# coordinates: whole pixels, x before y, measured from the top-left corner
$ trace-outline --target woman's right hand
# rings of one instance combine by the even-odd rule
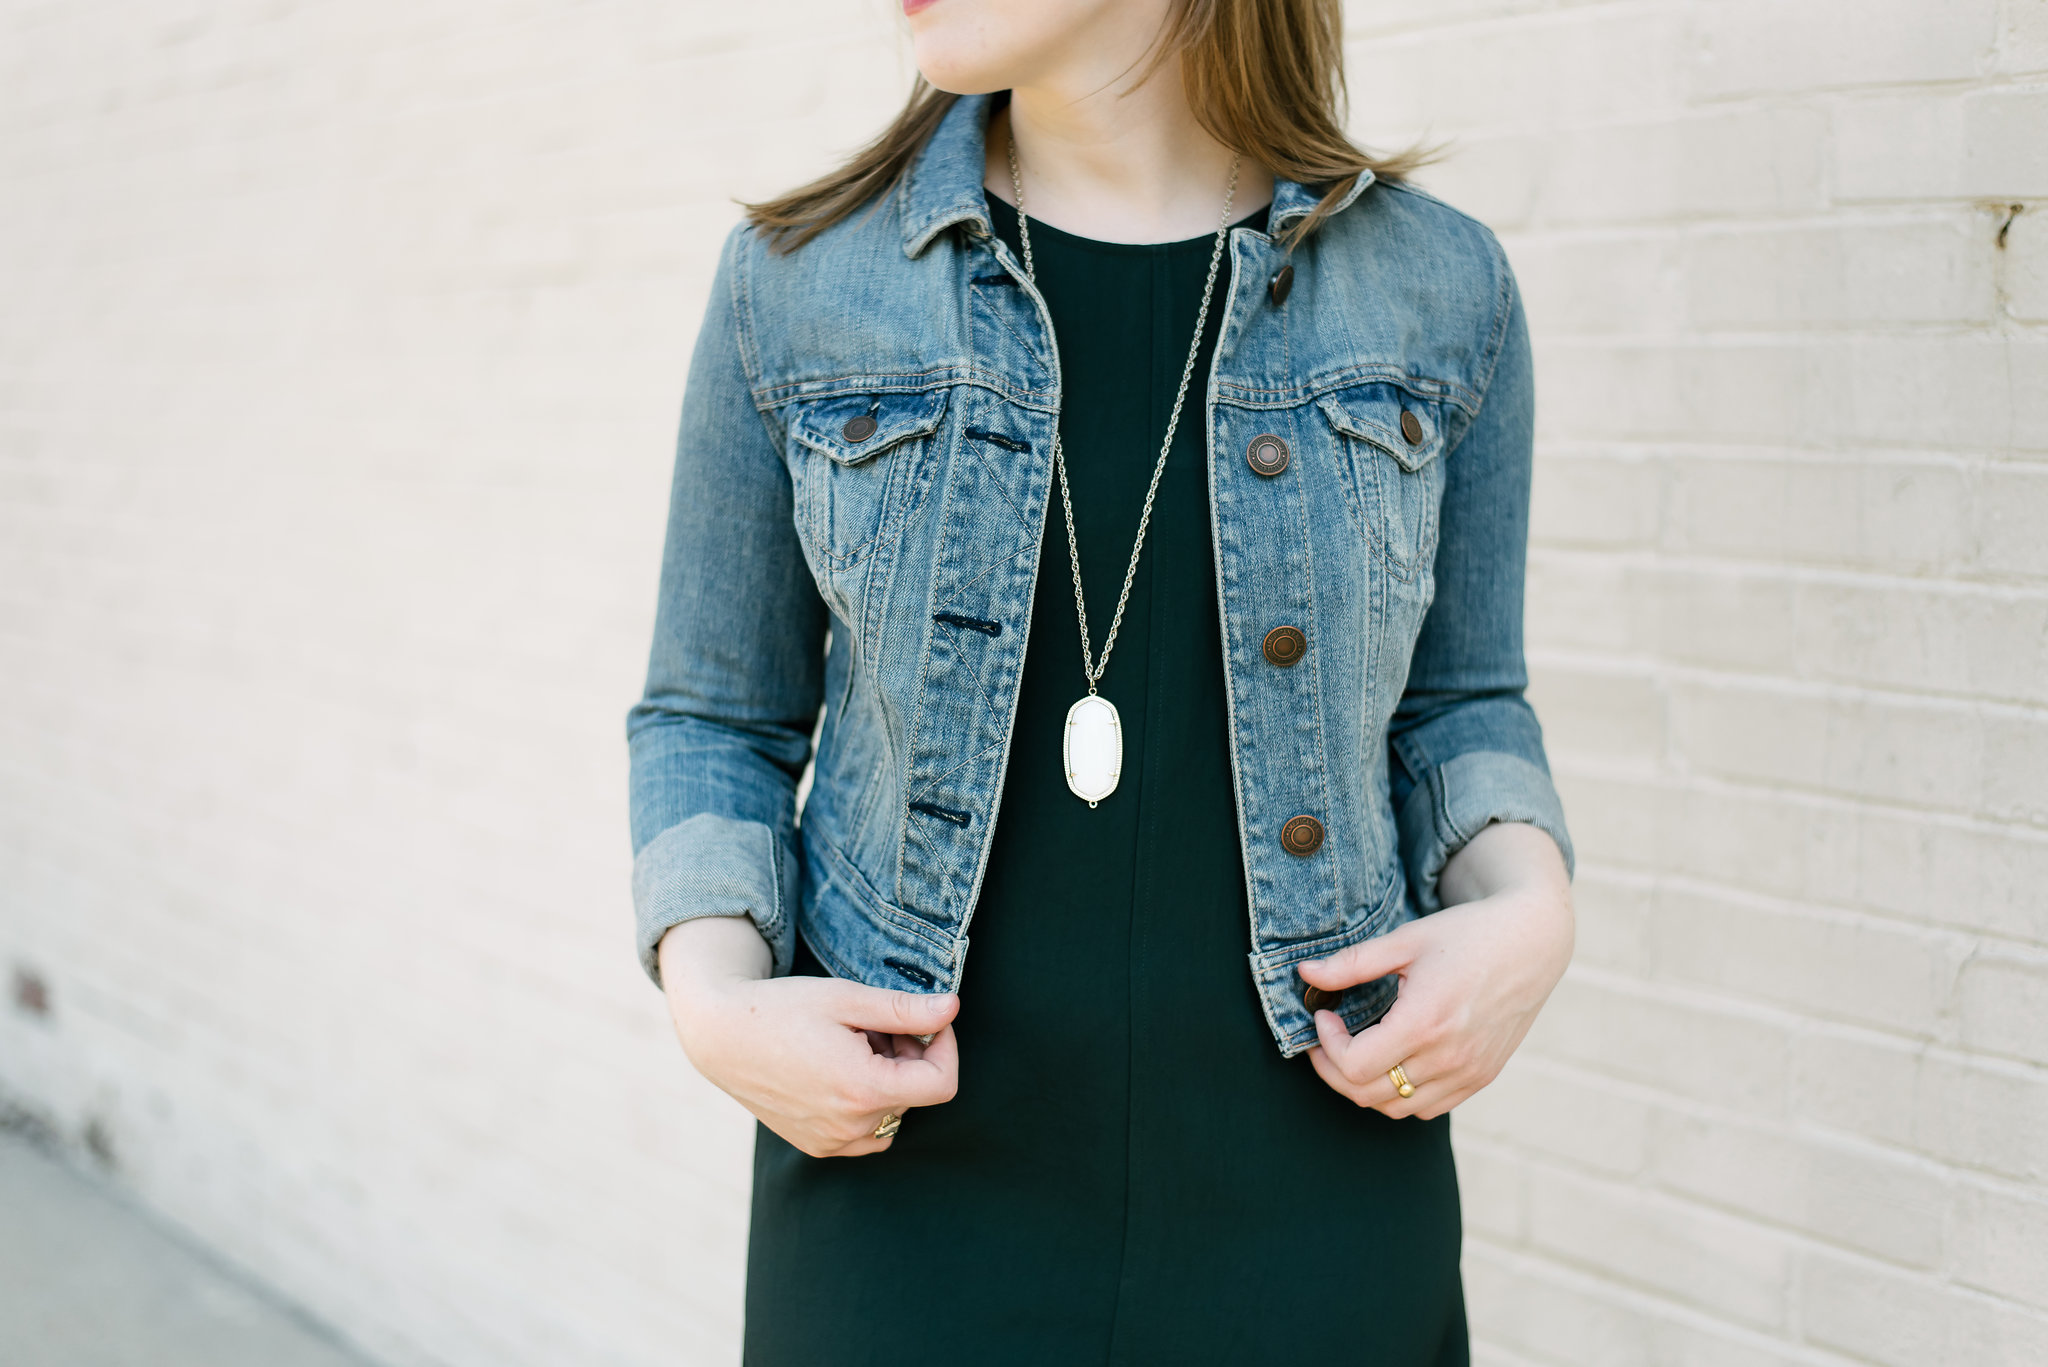
[[[657,949],[663,984],[676,1034],[694,1067],[777,1134],[811,1157],[856,1156],[883,1151],[894,1141],[873,1135],[886,1116],[951,1100],[958,1087],[957,1041],[950,1025],[959,1004],[954,994],[920,994],[876,988],[844,979],[806,976],[771,977],[770,949],[747,917],[696,918],[668,929]]]

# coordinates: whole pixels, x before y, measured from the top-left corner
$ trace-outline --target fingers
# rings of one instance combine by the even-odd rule
[[[1491,1079],[1473,1076],[1469,1059],[1423,1019],[1425,1013],[1413,1010],[1401,1012],[1399,1002],[1379,1023],[1350,1036],[1340,1016],[1327,1010],[1315,1013],[1319,1046],[1309,1052],[1318,1075],[1335,1090],[1362,1107],[1378,1110],[1394,1119],[1412,1115],[1430,1119],[1457,1106]],[[1414,1091],[1407,1097],[1401,1097],[1390,1071],[1398,1064]]]
[[[1354,1084],[1363,1087],[1378,1081],[1387,1082],[1386,1073],[1393,1065],[1417,1054],[1428,1041],[1429,1035],[1414,1010],[1403,1010],[1399,999],[1379,1022],[1352,1036],[1339,1015],[1333,1011],[1319,1010],[1314,1017],[1320,1046],[1338,1072]]]
[[[849,1117],[844,1124],[827,1130],[807,1129],[786,1130],[777,1124],[769,1126],[798,1149],[813,1158],[834,1158],[857,1157],[884,1151],[891,1147],[896,1136],[878,1137],[875,1133],[890,1116],[905,1117],[906,1110],[875,1111],[865,1116]]]
[[[812,1156],[857,1156],[884,1151],[892,1145],[894,1134],[879,1138],[873,1133],[891,1116],[902,1118],[915,1108],[945,1104],[957,1094],[958,1050],[956,1033],[948,1026],[937,1032],[916,1058],[875,1058],[878,1071],[851,1101],[855,1109],[850,1132],[836,1148]]]
[[[856,982],[842,980],[837,985],[837,1011],[842,1024],[892,1035],[925,1035],[937,1032],[950,1022],[958,1012],[958,996],[952,993],[924,994],[870,987]]]
[[[1297,966],[1298,974],[1311,985],[1329,991],[1333,991],[1378,979],[1408,966],[1422,950],[1422,921],[1411,921],[1385,934],[1342,949],[1324,958],[1304,961]]]
[[[1355,1080],[1339,1070],[1323,1047],[1310,1050],[1311,1062],[1320,1077],[1334,1090],[1363,1108],[1376,1110],[1393,1119],[1415,1116],[1426,1119],[1445,1113],[1470,1096],[1474,1089],[1454,1081],[1420,1080],[1422,1063],[1401,1065],[1415,1091],[1409,1098],[1402,1098],[1390,1076],[1384,1073],[1362,1080]]]
[[[869,1080],[868,1100],[886,1110],[945,1104],[957,1094],[958,1072],[956,1036],[950,1027],[946,1027],[923,1048],[920,1057],[873,1058],[874,1071]]]

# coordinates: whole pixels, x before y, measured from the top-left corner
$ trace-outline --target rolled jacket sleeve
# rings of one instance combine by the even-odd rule
[[[1391,791],[1404,861],[1418,912],[1440,909],[1439,878],[1448,860],[1483,828],[1495,822],[1527,822],[1551,834],[1571,869],[1573,853],[1559,798],[1550,777],[1539,724],[1525,697],[1527,682],[1522,625],[1533,437],[1533,378],[1526,320],[1512,272],[1495,244],[1501,302],[1489,346],[1495,355],[1476,416],[1446,459],[1441,531],[1434,561],[1435,594],[1417,641],[1404,691],[1389,729]]]
[[[644,694],[627,716],[636,937],[642,966],[658,985],[656,949],[670,926],[701,916],[749,916],[769,943],[777,973],[788,972],[794,949],[795,892],[799,885],[794,799],[821,704],[826,612],[804,560],[793,520],[791,483],[778,443],[751,395],[740,280],[753,239],[742,226],[725,243],[689,371],[681,413],[653,642]]]

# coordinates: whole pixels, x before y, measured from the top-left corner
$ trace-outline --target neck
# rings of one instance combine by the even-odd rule
[[[1168,60],[1138,86],[1090,70],[1064,71],[1037,82],[1014,86],[1009,103],[990,120],[986,148],[986,188],[1006,201],[1014,201],[1008,155],[1013,136],[1028,209],[1033,218],[1077,235],[1115,242],[1176,241],[1214,231],[1220,222],[1233,154],[1201,128],[1187,102],[1177,62]],[[1242,161],[1230,213],[1234,221],[1271,201],[1271,172]]]

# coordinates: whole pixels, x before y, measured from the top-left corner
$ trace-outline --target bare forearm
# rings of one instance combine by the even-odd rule
[[[664,988],[680,1023],[711,991],[723,986],[768,978],[772,972],[772,951],[748,916],[703,916],[672,926],[663,936],[657,951]]]
[[[1438,888],[1442,903],[1447,906],[1474,901],[1510,890],[1547,891],[1563,896],[1570,882],[1560,849],[1548,834],[1526,822],[1498,822],[1486,827],[1449,859],[1440,877]]]

